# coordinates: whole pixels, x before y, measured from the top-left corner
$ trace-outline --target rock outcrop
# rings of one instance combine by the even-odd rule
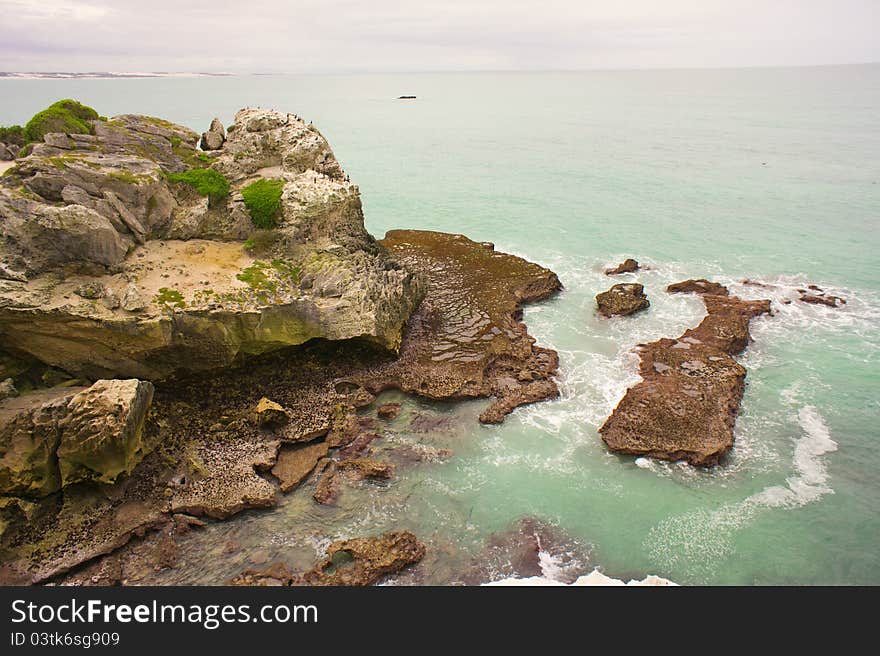
[[[315,128],[290,114],[252,109],[240,111],[223,145],[209,156],[196,150],[196,132],[153,117],[127,115],[93,123],[94,134],[49,134],[0,179],[0,342],[75,375],[93,379],[120,376],[159,380],[183,369],[195,371],[228,366],[241,356],[257,354],[319,338],[335,340],[363,337],[393,351],[399,347],[403,327],[424,293],[420,280],[391,260],[364,228],[358,188],[348,181],[326,141]],[[281,181],[281,199],[274,230],[256,229],[240,190],[259,178]],[[170,181],[168,175],[208,168],[223,174],[232,186],[228,196],[217,199],[205,197],[187,183]],[[85,298],[76,291],[93,290]]]
[[[522,304],[546,299],[561,290],[562,285],[553,272],[517,257],[489,249],[460,235],[414,230],[389,231],[380,243],[405,267],[424,276],[427,281],[427,296],[412,317],[397,360],[356,380],[374,395],[390,387],[434,399],[459,399],[493,397],[495,401],[479,416],[482,423],[497,423],[518,406],[559,396],[554,377],[558,367],[558,357],[555,351],[538,347],[520,320]]]
[[[555,294],[562,286],[553,272],[455,234],[395,230],[378,243],[365,231],[357,186],[351,185],[319,131],[292,114],[242,109],[219,150],[198,152],[196,133],[158,119],[129,115],[92,123],[94,134],[48,134],[0,180],[0,380],[24,384],[24,394],[0,404],[23,404],[0,457],[0,507],[0,559],[14,580],[46,583],[96,558],[113,570],[95,576],[115,580],[119,553],[155,548],[160,567],[176,562],[176,547],[164,537],[145,538],[177,516],[225,518],[246,509],[273,507],[281,493],[309,484],[316,502],[330,503],[349,486],[370,486],[420,458],[373,458],[374,417],[357,415],[383,389],[395,388],[431,399],[493,398],[480,421],[496,424],[517,406],[556,396],[557,353],[537,346],[521,321],[521,305]],[[351,542],[340,548],[358,563],[339,574],[324,566],[307,577],[310,583],[370,581],[420,557],[423,547],[408,533],[382,542]],[[255,229],[244,189],[262,179],[280,194],[274,229]],[[91,390],[88,381],[123,376],[146,380],[99,380]]]
[[[608,290],[597,295],[596,299],[599,313],[606,317],[617,316],[626,316],[648,308],[650,304],[641,284],[633,283],[621,283],[613,286]]]
[[[770,300],[748,301],[729,296],[726,288],[707,281],[690,281],[669,286],[669,290],[695,290],[701,294],[708,313],[697,328],[690,329],[677,339],[663,339],[639,346],[641,382],[630,388],[598,432],[611,450],[619,453],[671,460],[684,460],[694,465],[710,466],[718,463],[734,443],[734,424],[743,393],[746,371],[732,356],[741,353],[749,343],[749,324],[751,319],[770,312]]]
[[[143,424],[153,396],[153,387],[149,382],[134,380],[101,380],[87,388],[56,388],[12,398],[0,403],[0,494],[41,497],[77,482],[88,481],[112,483],[121,475],[129,473],[155,445],[142,439]]]

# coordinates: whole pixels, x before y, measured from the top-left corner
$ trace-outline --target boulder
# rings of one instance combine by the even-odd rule
[[[639,270],[640,268],[639,264],[635,259],[629,258],[613,268],[605,269],[605,275],[617,275],[625,273],[631,273]]]
[[[15,153],[13,149],[14,147],[10,147],[5,144],[0,143],[0,161],[11,161],[15,159]]]
[[[605,292],[598,294],[596,297],[599,313],[606,317],[618,315],[625,316],[648,308],[650,304],[643,290],[643,285],[635,283],[623,283],[615,285]]]
[[[121,475],[129,473],[154,446],[142,439],[143,423],[152,399],[153,387],[149,382],[134,380],[101,380],[87,388],[60,387],[28,394],[4,401],[0,408],[0,493],[30,496],[44,496],[72,483],[83,481],[113,482]]]

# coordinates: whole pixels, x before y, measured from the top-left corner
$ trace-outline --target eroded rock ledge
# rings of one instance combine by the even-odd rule
[[[733,445],[735,419],[743,395],[746,370],[732,357],[742,352],[750,342],[749,323],[753,318],[770,312],[770,300],[747,301],[731,296],[724,286],[704,280],[692,280],[668,286],[667,292],[694,292],[700,294],[708,313],[697,328],[690,329],[677,339],[666,338],[639,346],[641,382],[630,388],[599,431],[607,446],[614,452],[676,461],[683,460],[695,465],[708,466],[717,464]]]

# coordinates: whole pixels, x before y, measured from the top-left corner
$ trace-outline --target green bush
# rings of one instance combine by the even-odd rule
[[[93,132],[93,126],[87,121],[99,119],[96,110],[68,98],[57,102],[33,116],[24,128],[24,138],[26,142],[37,142],[42,141],[45,134],[55,132],[82,134],[89,134]]]
[[[173,182],[178,182],[187,184],[195,189],[200,195],[208,197],[210,205],[222,200],[228,196],[230,189],[229,183],[225,177],[217,171],[212,169],[200,169],[196,168],[180,173],[169,174],[168,179]]]
[[[253,224],[260,229],[269,230],[277,227],[277,217],[281,208],[281,197],[284,185],[284,180],[274,180],[260,179],[246,186],[242,191],[244,202],[250,213]]]
[[[0,127],[0,143],[4,143],[8,145],[15,145],[21,147],[25,144],[24,130],[19,124],[7,127]]]

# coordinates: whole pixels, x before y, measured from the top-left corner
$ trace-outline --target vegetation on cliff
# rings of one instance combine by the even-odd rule
[[[24,140],[29,143],[42,141],[45,134],[58,132],[62,133],[89,134],[93,133],[93,128],[89,121],[99,119],[98,113],[92,108],[70,99],[65,99],[52,104],[47,108],[34,115],[24,128]]]
[[[260,179],[248,185],[241,190],[244,202],[250,213],[252,221],[257,228],[268,230],[277,227],[277,217],[281,208],[281,198],[284,185],[284,180],[274,180]]]
[[[179,173],[169,174],[168,179],[172,182],[184,183],[195,189],[200,195],[208,197],[210,206],[221,201],[229,195],[230,187],[228,180],[216,170],[195,168]]]

